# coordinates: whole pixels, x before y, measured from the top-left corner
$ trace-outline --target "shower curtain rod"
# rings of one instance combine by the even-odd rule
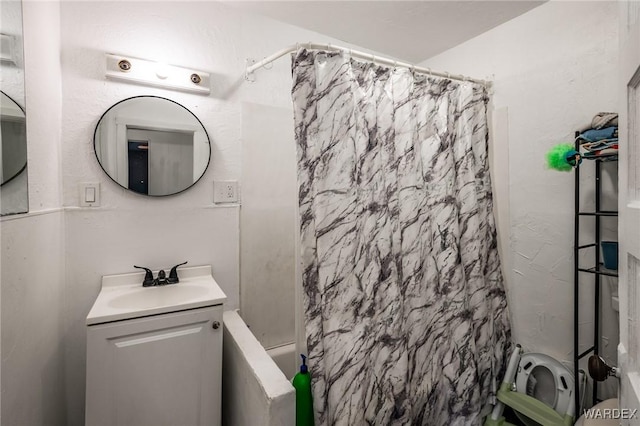
[[[419,67],[415,65],[359,51],[344,47],[331,44],[310,43],[297,43],[279,51],[251,65],[246,67],[245,78],[251,82],[250,76],[260,68],[289,53],[295,52],[302,47],[309,49],[341,51],[349,54],[353,57],[369,60],[375,63],[390,66],[408,68],[415,72],[462,81],[468,81],[480,84],[489,87],[493,84],[491,81],[476,79],[461,75],[454,75],[447,72],[442,72],[434,71],[429,68]]]

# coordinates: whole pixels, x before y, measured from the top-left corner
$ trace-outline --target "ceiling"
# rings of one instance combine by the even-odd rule
[[[518,16],[544,3],[540,1],[515,0],[509,1],[486,1],[482,0],[468,1],[393,1],[316,1],[293,0],[289,1],[245,1],[229,0],[228,3],[245,11],[262,15],[319,33],[411,63],[418,63],[474,37]],[[325,40],[301,40],[321,43]]]

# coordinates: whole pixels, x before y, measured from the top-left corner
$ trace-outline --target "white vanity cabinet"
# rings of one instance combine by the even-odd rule
[[[209,274],[212,293],[205,297],[203,292],[196,289],[195,280],[181,279],[180,283],[158,288],[141,288],[139,283],[130,289],[134,296],[123,295],[124,287],[116,289],[106,286],[107,294],[101,299],[105,290],[105,282],[103,277],[103,289],[87,319],[87,361],[86,426],[172,426],[177,425],[200,426],[219,426],[221,421],[222,321],[224,295]],[[124,307],[136,304],[144,309],[133,309],[122,319]],[[113,306],[120,310],[115,319],[105,321],[113,312]],[[112,311],[107,313],[102,307]]]

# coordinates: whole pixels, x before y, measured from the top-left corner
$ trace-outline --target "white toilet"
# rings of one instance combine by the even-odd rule
[[[562,415],[567,412],[572,401],[574,388],[574,377],[572,372],[565,366],[555,359],[547,355],[538,353],[526,353],[521,356],[515,381],[517,392],[524,393],[544,403]],[[528,426],[535,426],[539,424],[521,414],[516,412],[521,421]]]
[[[501,387],[498,393],[498,401],[491,413],[485,420],[484,426],[496,426],[506,424],[503,415],[504,407],[511,407],[522,423],[527,426],[554,425],[573,425],[576,409],[574,401],[575,381],[573,373],[569,368],[550,356],[538,353],[521,353],[522,349],[520,345],[516,345],[509,361]],[[604,419],[586,419],[582,415],[574,426],[611,426],[619,424],[617,420]],[[618,399],[611,399],[596,405],[593,409],[607,409],[618,408]],[[608,369],[607,374],[616,375],[616,368],[603,364],[602,368]],[[580,371],[579,383],[583,383],[584,373]],[[521,396],[516,397],[515,394],[524,394],[530,398],[525,398]]]
[[[574,385],[574,376],[568,368],[550,356],[537,353],[522,354],[516,379],[516,390],[522,392],[539,400],[552,407],[559,413],[565,413],[573,397]],[[586,419],[582,415],[575,424],[575,426],[619,426],[619,421],[615,419]],[[609,409],[618,408],[618,399],[612,398],[595,405],[592,409]],[[539,424],[523,416],[517,415],[526,426],[534,426]]]

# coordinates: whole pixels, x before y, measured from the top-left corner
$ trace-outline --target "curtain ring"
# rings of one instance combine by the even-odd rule
[[[430,77],[434,76],[432,74],[432,69],[430,68],[426,69],[428,70],[428,76]]]
[[[295,47],[296,45],[296,51],[300,49],[300,43],[298,42],[297,41]]]
[[[372,58],[371,60],[374,64],[376,62],[376,58],[375,55],[372,55]]]

